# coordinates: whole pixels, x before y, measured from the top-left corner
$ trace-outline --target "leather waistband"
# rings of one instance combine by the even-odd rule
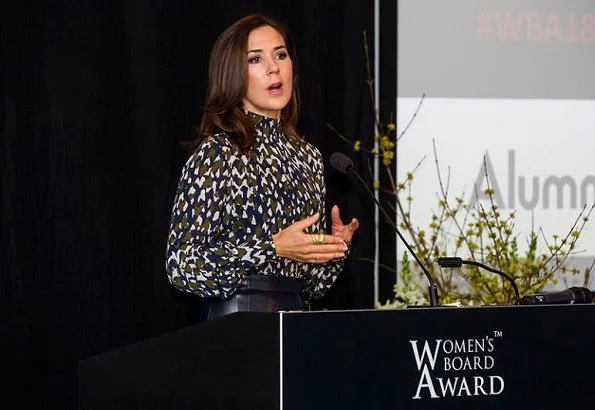
[[[303,292],[305,285],[304,280],[300,278],[277,276],[253,275],[243,277],[241,287],[238,289],[243,290],[256,290],[260,291],[283,292],[299,293]]]
[[[228,299],[215,298],[202,300],[198,321],[208,320],[238,312],[264,312],[295,311],[304,310],[307,305],[303,295],[305,281],[303,279],[277,276],[251,275],[245,277],[236,291]]]

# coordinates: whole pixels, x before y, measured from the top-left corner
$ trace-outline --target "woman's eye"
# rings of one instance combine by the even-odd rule
[[[260,62],[261,60],[260,56],[256,56],[249,58],[248,62],[252,64],[254,64]]]
[[[278,54],[277,53],[276,57],[281,60],[282,60],[286,59],[288,55],[286,54],[288,53],[283,52]]]

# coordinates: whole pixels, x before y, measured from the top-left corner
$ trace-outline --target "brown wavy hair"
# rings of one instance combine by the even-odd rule
[[[223,132],[227,134],[233,143],[246,153],[254,145],[255,137],[254,123],[245,113],[241,103],[247,92],[248,82],[247,78],[248,66],[246,54],[249,34],[254,30],[264,26],[270,26],[279,32],[284,39],[288,54],[292,61],[293,69],[292,93],[289,103],[281,110],[280,128],[292,142],[300,145],[303,141],[297,130],[297,123],[299,107],[297,64],[293,39],[284,24],[268,16],[257,14],[253,14],[242,18],[231,25],[219,36],[214,45],[210,56],[207,93],[201,124],[198,128],[198,138],[189,144],[191,148],[195,148],[208,136]]]

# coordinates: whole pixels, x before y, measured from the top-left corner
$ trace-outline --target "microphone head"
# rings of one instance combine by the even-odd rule
[[[595,295],[588,288],[582,287],[572,287],[568,289],[571,291],[574,298],[574,303],[592,303]]]
[[[344,154],[339,152],[334,152],[330,157],[329,161],[332,167],[343,174],[347,174],[351,172],[353,168],[353,161],[349,157]]]
[[[572,287],[565,290],[554,292],[543,292],[521,298],[520,303],[518,304],[525,305],[554,304],[589,304],[593,302],[594,296],[593,292],[587,288],[581,287]]]
[[[459,257],[439,257],[437,260],[439,266],[447,268],[458,268],[462,266],[463,262],[461,258]]]

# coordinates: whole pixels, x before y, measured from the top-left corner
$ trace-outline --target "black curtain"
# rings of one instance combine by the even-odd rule
[[[188,0],[116,1],[67,0],[59,1],[13,1],[3,6],[2,54],[3,94],[0,163],[0,280],[3,368],[9,381],[3,384],[4,399],[14,398],[17,408],[76,408],[76,360],[194,323],[196,298],[174,290],[167,281],[164,266],[166,234],[176,185],[185,155],[178,142],[191,137],[201,114],[210,49],[218,34],[237,18],[252,12],[265,12],[287,23],[294,36],[298,50],[302,104],[300,129],[327,159],[333,151],[345,151],[361,165],[367,162],[326,128],[327,121],[348,136],[372,143],[373,133],[372,110],[367,88],[362,32],[367,30],[370,48],[373,52],[374,13],[372,1],[345,0],[259,1],[192,1]],[[327,168],[328,206],[338,203],[346,220],[356,216],[362,225],[355,240],[352,256],[338,283],[317,306],[322,309],[373,308],[372,264],[361,259],[374,257],[373,203],[357,183]]]

